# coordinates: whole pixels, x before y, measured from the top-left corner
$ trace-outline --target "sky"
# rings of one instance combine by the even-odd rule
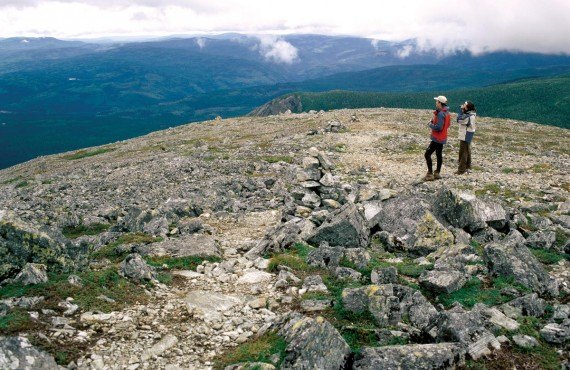
[[[204,35],[232,32],[260,35],[278,35],[300,33],[361,36],[377,40],[399,41],[416,38],[420,48],[435,48],[444,52],[467,49],[475,53],[499,50],[517,50],[531,52],[570,54],[570,0],[473,0],[469,1],[413,0],[386,1],[374,0],[294,0],[282,1],[260,0],[8,0],[0,0],[0,37],[55,37],[65,39],[93,39],[105,37],[124,38],[139,36]],[[284,52],[294,59],[294,53],[289,44],[274,36],[260,36],[267,42],[267,54]],[[281,43],[277,49],[273,45]]]

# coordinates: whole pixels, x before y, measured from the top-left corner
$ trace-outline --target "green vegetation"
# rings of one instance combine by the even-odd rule
[[[440,302],[449,309],[456,301],[466,307],[471,308],[477,303],[483,303],[492,306],[504,303],[512,299],[512,297],[501,294],[501,289],[509,287],[514,288],[521,292],[530,292],[530,289],[520,284],[516,283],[512,277],[495,277],[487,287],[479,278],[474,277],[470,280],[460,289],[451,293],[443,293],[437,296],[436,300]]]
[[[210,256],[208,257],[191,256],[185,257],[155,256],[145,257],[145,259],[148,265],[155,267],[161,267],[166,265],[168,269],[172,269],[191,270],[196,271],[197,266],[201,264],[204,260],[211,262],[221,262],[222,258]]]
[[[148,244],[162,241],[163,237],[157,237],[143,233],[138,232],[136,233],[129,233],[121,235],[116,241],[102,247],[98,250],[94,252],[92,256],[99,259],[106,258],[110,259],[112,261],[117,262],[123,259],[129,253],[129,249],[120,249],[119,246],[129,244]]]
[[[290,156],[266,156],[261,159],[269,163],[274,163],[283,162],[291,164],[294,160],[294,158]]]
[[[43,325],[34,323],[29,314],[23,309],[17,308],[13,309],[5,316],[0,317],[0,335],[11,335],[37,327]]]
[[[15,188],[20,188],[29,186],[29,182],[25,180],[23,181],[22,181],[17,184],[16,184]]]
[[[563,253],[558,253],[554,250],[550,250],[534,248],[529,248],[533,254],[541,263],[549,265],[558,263],[560,261],[565,259],[570,261],[570,255]]]
[[[316,269],[306,263],[306,258],[309,252],[314,248],[303,243],[296,243],[288,250],[283,253],[274,255],[270,257],[268,271],[276,271],[278,266],[281,265],[289,267],[296,272],[308,272],[313,271]]]
[[[97,235],[109,229],[110,225],[108,224],[95,223],[95,224],[86,225],[82,224],[78,225],[72,225],[63,227],[62,231],[63,235],[68,238],[73,239],[86,235]]]
[[[63,159],[70,160],[76,160],[101,154],[113,151],[115,149],[111,148],[99,148],[101,149],[89,150],[82,150],[78,151],[75,153],[62,156]]]
[[[239,345],[235,348],[217,358],[215,361],[214,369],[223,369],[227,366],[238,363],[247,362],[260,362],[271,363],[271,357],[275,354],[279,354],[279,362],[275,364],[278,369],[285,356],[285,351],[287,344],[284,339],[275,332],[268,332],[260,336],[249,341]]]
[[[80,287],[70,284],[67,280],[69,274],[56,275],[51,273],[48,282],[35,285],[9,284],[0,288],[0,298],[30,296],[44,296],[46,301],[42,303],[42,308],[48,308],[59,311],[58,303],[72,296],[83,311],[95,311],[110,312],[140,302],[145,302],[147,298],[143,288],[124,278],[119,275],[116,267],[111,267],[104,270],[83,272],[78,274],[84,286]],[[110,302],[97,298],[102,295],[111,298],[116,302]]]

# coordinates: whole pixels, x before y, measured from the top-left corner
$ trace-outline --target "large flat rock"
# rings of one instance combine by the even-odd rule
[[[221,318],[224,312],[231,309],[237,305],[243,303],[242,299],[233,295],[225,295],[220,293],[209,291],[197,290],[189,293],[188,294],[185,299],[187,305],[189,309],[194,309],[200,311],[206,321],[212,321]]]

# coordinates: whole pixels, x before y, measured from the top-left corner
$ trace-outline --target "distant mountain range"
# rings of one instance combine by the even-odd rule
[[[443,56],[435,50],[418,51],[413,40],[398,43],[351,37],[336,37],[316,35],[295,35],[279,37],[258,37],[235,34],[227,34],[214,37],[177,38],[145,42],[121,43],[91,43],[43,38],[22,38],[0,39],[0,169],[37,156],[120,140],[179,124],[210,119],[220,114],[224,117],[242,115],[278,96],[295,91],[318,92],[338,89],[383,92],[434,92],[464,88],[476,88],[531,77],[552,77],[570,72],[570,56],[501,52],[475,56],[465,51]]]
[[[480,88],[459,89],[439,92],[448,98],[452,112],[458,112],[459,106],[466,100],[472,100],[476,105],[478,112],[487,117],[496,117],[538,122],[570,129],[570,74],[560,76],[526,79],[514,82],[498,84]],[[394,93],[378,92],[362,92],[335,90],[323,92],[299,92],[283,95],[255,109],[249,115],[256,116],[264,116],[282,113],[288,110],[295,113],[324,110],[366,108],[384,107],[389,108],[401,108],[434,109],[433,93],[425,92]]]

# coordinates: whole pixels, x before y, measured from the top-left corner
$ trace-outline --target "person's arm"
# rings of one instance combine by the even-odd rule
[[[462,111],[458,114],[457,119],[458,124],[466,126],[470,125],[469,124],[469,114],[465,113]]]
[[[434,124],[430,124],[429,127],[436,131],[440,131],[444,128],[443,127],[445,120],[445,112],[441,111],[439,111],[437,117],[437,122]]]

